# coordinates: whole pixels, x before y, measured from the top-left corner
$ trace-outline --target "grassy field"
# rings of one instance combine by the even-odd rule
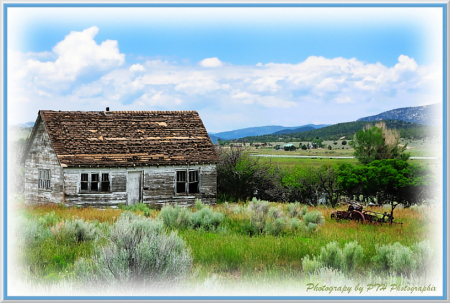
[[[319,256],[321,249],[331,242],[337,242],[342,249],[346,243],[356,241],[363,248],[364,256],[356,269],[355,276],[362,275],[373,269],[372,259],[377,253],[377,246],[391,244],[397,242],[406,247],[411,247],[415,244],[426,239],[429,232],[430,222],[427,218],[427,209],[396,209],[394,213],[395,221],[404,224],[398,225],[360,224],[356,222],[343,220],[338,222],[329,218],[333,209],[323,207],[315,208],[307,207],[308,212],[319,210],[325,219],[325,224],[315,231],[295,230],[286,230],[277,235],[263,234],[250,236],[243,227],[249,221],[247,204],[222,204],[212,207],[213,211],[221,212],[226,217],[216,230],[184,228],[177,230],[178,234],[187,244],[192,254],[194,269],[197,273],[196,281],[202,281],[213,275],[217,275],[222,281],[235,282],[254,280],[304,278],[302,260],[307,256]],[[69,208],[60,205],[40,206],[29,206],[21,205],[14,210],[15,215],[29,220],[45,220],[48,236],[41,242],[34,242],[19,253],[20,258],[32,272],[31,277],[36,281],[54,282],[71,276],[74,263],[78,258],[89,258],[95,246],[105,242],[84,241],[74,242],[59,238],[57,230],[61,228],[63,221],[79,219],[96,224],[100,230],[113,225],[125,210],[121,209]],[[148,214],[144,208],[134,210],[135,214],[155,219],[160,217],[160,210],[153,210]],[[271,207],[278,208],[287,213],[287,204],[270,203]],[[372,210],[380,212],[380,208]],[[342,211],[347,207],[341,206]]]
[[[264,147],[261,148],[247,147],[251,154],[260,155],[302,156],[316,157],[318,158],[304,158],[272,157],[260,157],[260,161],[272,163],[276,165],[291,167],[295,165],[310,165],[316,167],[324,164],[329,165],[338,165],[342,163],[358,164],[357,159],[337,159],[333,157],[353,157],[353,149],[348,144],[342,147],[342,141],[338,140],[336,145],[333,144],[334,141],[324,141],[324,146],[332,145],[333,149],[329,150],[326,148],[318,149],[287,151],[281,149],[276,151],[274,148]],[[400,144],[408,144],[408,148],[407,152],[413,157],[441,157],[442,151],[437,148],[441,145],[438,140],[433,138],[429,138],[422,140],[408,140],[402,139]],[[410,163],[428,166],[432,168],[439,168],[440,160],[436,159],[409,159]],[[282,146],[286,142],[278,142]],[[297,146],[298,142],[292,143]],[[276,141],[271,143],[275,145]]]
[[[297,165],[308,166],[319,167],[324,164],[326,165],[337,166],[343,163],[358,164],[358,159],[327,159],[323,158],[323,159],[319,158],[315,159],[301,158],[278,158],[274,157],[270,158],[266,157],[260,157],[258,161],[266,162],[283,167],[291,167]]]

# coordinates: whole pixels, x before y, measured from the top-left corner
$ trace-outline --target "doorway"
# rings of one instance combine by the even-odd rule
[[[141,171],[138,171],[134,172],[128,172],[127,191],[127,204],[129,205],[138,204],[141,200],[141,177],[142,173]]]

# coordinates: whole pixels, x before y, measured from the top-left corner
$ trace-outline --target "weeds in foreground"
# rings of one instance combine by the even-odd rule
[[[429,222],[422,218],[427,215],[412,209],[396,209],[396,220],[406,223],[402,226],[360,224],[343,220],[339,222],[329,219],[331,209],[321,207],[314,208],[291,204],[268,203],[267,213],[262,209],[263,216],[256,216],[257,220],[265,219],[263,231],[250,237],[244,224],[250,225],[252,213],[251,203],[237,204],[225,203],[214,207],[203,205],[199,200],[193,209],[171,207],[175,213],[171,222],[179,222],[179,212],[186,212],[186,221],[196,214],[203,223],[210,214],[218,213],[224,217],[219,224],[208,223],[216,228],[202,227],[201,223],[195,227],[184,228],[172,227],[179,230],[178,234],[190,249],[193,265],[200,273],[201,278],[213,273],[224,276],[237,274],[241,277],[282,277],[308,275],[318,276],[331,270],[349,277],[369,273],[374,277],[388,276],[412,279],[419,275],[430,275],[429,259],[433,259],[432,243],[423,241]],[[108,245],[113,224],[124,210],[120,209],[81,209],[43,206],[39,207],[34,206],[20,210],[26,218],[21,225],[21,240],[24,248],[21,253],[22,258],[28,269],[36,279],[53,283],[66,278],[73,279],[74,264],[82,258],[87,262],[99,254],[99,249]],[[316,224],[325,222],[319,231],[304,231],[305,222]],[[160,217],[164,221],[163,211],[152,210],[151,217]],[[133,213],[143,215],[142,210],[136,209]],[[102,221],[94,219],[100,216],[104,216]],[[339,259],[339,254],[341,262],[335,262],[332,258]],[[333,242],[334,248],[326,248]],[[388,261],[382,256],[391,256]],[[71,228],[78,232],[67,232]]]

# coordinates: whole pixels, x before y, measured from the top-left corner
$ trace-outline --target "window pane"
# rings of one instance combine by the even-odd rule
[[[189,182],[194,182],[198,181],[198,171],[190,171],[189,174]]]
[[[176,193],[185,193],[186,191],[186,184],[183,182],[177,182],[176,187]]]
[[[81,174],[81,181],[83,181],[87,182],[88,180],[88,174]]]
[[[81,185],[81,190],[88,190],[88,183],[86,182],[82,182]]]
[[[109,174],[102,174],[102,182],[109,182]]]
[[[111,190],[109,188],[109,185],[110,187],[109,182],[101,182],[101,190],[103,191],[107,191]]]
[[[98,182],[92,182],[91,185],[91,191],[98,191]]]
[[[186,180],[186,171],[177,171],[177,181],[180,182],[185,182]]]
[[[197,182],[191,182],[193,183],[189,183],[189,193],[191,194],[195,193],[199,193],[199,183]]]
[[[98,182],[99,180],[99,174],[92,174],[91,177],[91,181],[94,182]]]

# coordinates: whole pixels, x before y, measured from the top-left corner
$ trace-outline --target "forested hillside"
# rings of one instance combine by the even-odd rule
[[[356,132],[361,129],[369,123],[365,121],[356,121],[352,122],[340,123],[322,128],[304,132],[283,134],[274,134],[259,136],[248,136],[234,141],[239,142],[268,142],[279,141],[280,137],[284,141],[293,141],[297,140],[304,141],[310,141],[318,137],[323,140],[337,140],[345,135],[345,139],[351,140]],[[393,129],[397,129],[400,133],[400,137],[405,138],[420,139],[431,136],[436,130],[434,127],[397,120],[384,120],[388,128]]]

